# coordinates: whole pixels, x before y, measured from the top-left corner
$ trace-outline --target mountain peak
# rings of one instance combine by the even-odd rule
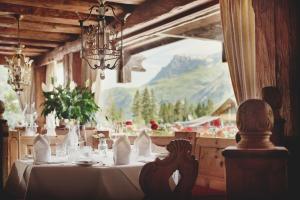
[[[174,55],[170,62],[164,67],[163,66],[161,70],[150,82],[151,85],[159,80],[176,76],[180,75],[189,71],[195,70],[196,68],[201,67],[205,67],[207,63],[205,59],[195,58],[189,57],[191,56],[178,55]]]

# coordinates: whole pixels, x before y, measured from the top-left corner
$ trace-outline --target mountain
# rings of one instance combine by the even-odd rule
[[[195,58],[177,55],[173,57],[169,63],[164,67],[160,71],[149,83],[139,88],[114,88],[104,91],[103,97],[105,98],[104,105],[105,107],[111,103],[113,98],[117,106],[125,111],[127,117],[131,117],[131,107],[134,94],[137,89],[141,91],[146,87],[154,90],[157,102],[174,102],[185,99],[192,103],[205,102],[210,98],[216,106],[224,102],[227,98],[232,96],[233,92],[227,64],[221,63],[221,55],[217,54],[212,55],[204,58]]]

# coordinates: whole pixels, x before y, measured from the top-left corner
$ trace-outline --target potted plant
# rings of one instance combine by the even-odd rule
[[[64,121],[68,124],[69,128],[69,133],[73,127],[80,125],[81,130],[83,127],[83,136],[86,142],[84,126],[87,122],[95,121],[95,114],[99,109],[98,105],[94,102],[94,93],[86,87],[81,87],[77,86],[72,80],[66,87],[60,86],[62,85],[57,86],[53,86],[53,84],[47,85],[43,83],[42,87],[45,100],[43,106],[42,115],[46,116],[51,113],[55,111],[55,116],[59,119]]]
[[[46,116],[55,110],[57,119],[63,119],[74,120],[83,125],[91,121],[95,121],[95,114],[99,109],[98,105],[94,102],[94,94],[86,87],[82,87],[76,86],[75,82],[72,82],[65,87],[60,85],[55,87],[50,85],[50,86],[43,85],[43,92],[45,99],[43,104],[43,108],[42,115]]]

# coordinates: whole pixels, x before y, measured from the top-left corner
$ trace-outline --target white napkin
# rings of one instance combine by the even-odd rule
[[[131,148],[130,143],[127,137],[128,136],[123,135],[118,138],[113,145],[113,156],[114,164],[117,165],[125,165],[130,163]]]
[[[33,156],[35,164],[36,163],[46,163],[50,162],[51,158],[51,151],[49,139],[44,135],[40,135],[40,134],[36,136],[34,140],[33,147],[34,152]]]
[[[137,152],[138,157],[139,156],[142,156],[147,157],[151,155],[151,144],[152,142],[150,137],[146,132],[144,129],[135,140],[134,142],[134,146]]]

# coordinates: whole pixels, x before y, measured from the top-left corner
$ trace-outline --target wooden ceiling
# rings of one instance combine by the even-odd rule
[[[218,0],[107,0],[106,3],[112,5],[115,9],[116,14],[120,17],[130,14],[125,24],[124,37],[124,45],[131,53],[135,53],[164,44],[179,40],[183,38],[192,37],[201,37],[215,39],[221,39],[222,32],[219,13]],[[50,60],[61,50],[64,45],[74,51],[78,51],[79,46],[78,40],[80,31],[78,14],[82,18],[88,16],[89,8],[97,3],[97,0],[0,0],[0,59],[4,55],[12,55],[17,44],[17,23],[14,14],[21,14],[23,17],[20,23],[20,33],[21,43],[26,45],[25,54],[31,57],[38,57],[42,64],[47,63],[50,54]],[[87,24],[95,22],[96,15],[93,14]],[[108,21],[113,22],[112,13],[107,12]],[[69,51],[64,48],[64,52]]]
[[[23,17],[20,22],[20,36],[22,44],[26,44],[25,54],[35,57],[50,51],[57,47],[62,45],[66,42],[74,41],[79,37],[80,31],[78,13],[82,18],[88,16],[89,8],[97,3],[97,0],[0,0],[0,54],[5,55],[9,55],[14,54],[14,50],[17,43],[17,22],[13,15],[14,14],[21,14]],[[110,0],[106,3],[113,5],[118,16],[122,16],[133,11],[135,7],[144,2],[146,0]],[[92,15],[90,22],[91,24],[95,19],[95,15]],[[112,12],[106,15],[111,16]]]

